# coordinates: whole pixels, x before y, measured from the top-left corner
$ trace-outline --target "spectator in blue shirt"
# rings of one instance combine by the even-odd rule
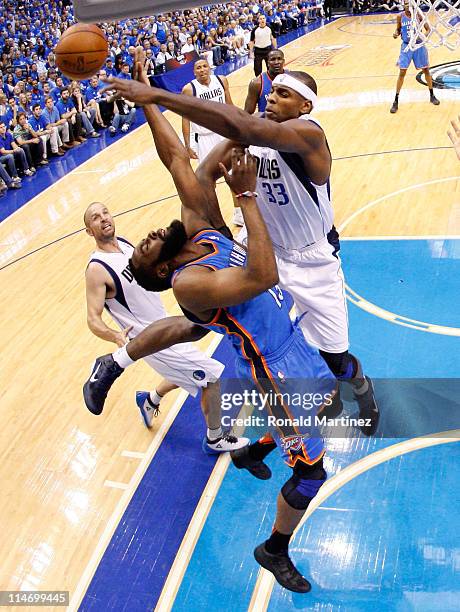
[[[44,158],[47,159],[47,143],[49,141],[52,154],[56,156],[60,156],[64,155],[64,151],[61,147],[62,143],[57,126],[53,127],[49,126],[45,117],[42,113],[42,107],[38,104],[34,104],[32,107],[32,115],[29,120],[29,124],[34,131],[42,140],[44,148]]]
[[[127,79],[127,80],[131,79],[130,68],[129,64],[127,62],[123,62],[121,66],[121,70],[119,74],[116,76],[121,79]]]
[[[62,149],[66,150],[74,146],[74,142],[70,142],[69,128],[67,120],[61,118],[58,110],[54,105],[53,97],[49,96],[45,99],[45,108],[42,113],[47,123],[47,129],[57,127],[62,143]]]
[[[63,87],[61,93],[61,99],[57,102],[56,107],[59,113],[61,119],[65,119],[69,127],[70,144],[79,145],[87,140],[82,135],[82,122],[80,114],[77,111],[73,102],[70,97],[70,92],[67,87]]]
[[[8,173],[17,183],[19,181],[18,172],[16,164],[16,160],[19,162],[23,171],[26,176],[32,176],[34,173],[29,167],[25,153],[14,141],[12,134],[7,129],[6,125],[2,122],[0,125],[0,163],[6,164]]]

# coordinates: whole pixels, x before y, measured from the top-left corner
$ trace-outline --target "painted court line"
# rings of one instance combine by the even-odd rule
[[[124,490],[128,488],[129,487],[129,483],[125,483],[109,480],[105,480],[104,485],[105,486],[112,488],[120,489]]]
[[[349,465],[331,478],[321,487],[317,496],[313,499],[295,532],[294,536],[311,514],[328,498],[347,483],[368,470],[395,457],[432,446],[460,441],[460,430],[453,430],[437,433],[435,438],[433,435],[415,438],[395,444],[375,452]],[[261,612],[267,609],[275,582],[271,573],[261,568],[258,576],[249,607],[247,612]]]
[[[225,453],[218,458],[217,462],[191,520],[162,591],[155,609],[156,612],[166,612],[171,610],[179,588],[188,565],[206,520],[214,502],[231,461],[229,453]]]
[[[218,493],[231,461],[230,454],[226,453],[219,457],[195,510],[167,578],[154,612],[166,612],[172,609],[174,602],[193,553],[207,518]],[[252,413],[253,407],[249,405],[244,405],[237,418],[245,418]],[[244,426],[238,426],[233,429],[235,436],[241,436],[244,430]]]
[[[143,459],[146,455],[146,453],[139,452],[135,451],[124,450],[121,454],[123,457],[127,457],[134,458]]]
[[[156,433],[137,469],[130,480],[128,488],[125,490],[107,523],[105,528],[94,548],[92,555],[73,593],[69,606],[69,611],[77,611],[84,595],[115,530],[119,523],[129,503],[152,459],[156,453],[188,395],[184,389],[180,394],[176,401],[167,414],[160,428]],[[223,337],[216,335],[205,352],[208,355],[212,355]]]

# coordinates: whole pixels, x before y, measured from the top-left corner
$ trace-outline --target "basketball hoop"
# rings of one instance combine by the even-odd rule
[[[414,51],[424,45],[433,48],[444,46],[451,50],[457,49],[460,45],[460,0],[409,0],[410,10],[412,17],[411,37],[407,48]],[[428,31],[425,26],[428,26]]]

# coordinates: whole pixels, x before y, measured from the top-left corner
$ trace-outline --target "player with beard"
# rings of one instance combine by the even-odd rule
[[[231,175],[224,170],[225,180],[241,203],[248,234],[248,251],[210,226],[206,197],[190,165],[189,155],[168,122],[155,106],[147,105],[144,109],[161,160],[173,177],[182,204],[181,221],[173,221],[168,228],[152,231],[136,246],[130,261],[130,269],[137,282],[148,291],[160,291],[172,288],[175,296],[189,322],[189,327],[171,326],[165,339],[164,322],[153,324],[123,349],[133,359],[142,357],[145,351],[164,349],[166,342],[187,341],[199,326],[229,336],[237,356],[236,369],[242,384],[252,382],[265,394],[272,394],[268,407],[269,413],[282,421],[274,435],[287,464],[294,471],[279,492],[274,530],[269,538],[255,549],[254,554],[257,561],[272,573],[282,586],[296,592],[308,592],[312,586],[297,570],[289,557],[288,546],[294,530],[327,477],[323,467],[324,444],[313,429],[300,429],[292,419],[293,406],[288,398],[301,391],[304,384],[311,393],[318,393],[324,398],[333,397],[336,385],[334,377],[317,351],[308,345],[298,327],[292,323],[282,292],[275,284],[278,279],[275,257],[267,229],[256,203],[256,160],[242,149],[234,149],[232,153]],[[122,371],[116,372],[109,355],[95,360],[100,372],[99,380],[85,385],[89,396],[105,397],[113,381]],[[237,466],[241,452],[246,468],[251,458],[255,470],[262,470],[262,459],[272,450],[273,440],[264,445],[261,440],[233,454]],[[271,474],[259,472],[259,476],[266,478]]]
[[[267,59],[268,67],[267,71],[252,79],[249,84],[247,96],[244,107],[244,110],[250,114],[254,113],[257,107],[259,112],[264,112],[266,107],[268,97],[272,88],[272,83],[276,76],[284,73],[284,69],[285,59],[283,51],[279,49],[274,49],[269,52]]]
[[[159,296],[149,293],[139,286],[130,270],[129,261],[134,249],[129,241],[116,235],[114,219],[105,205],[95,201],[85,210],[84,219],[87,234],[94,238],[97,250],[92,253],[86,272],[87,323],[90,330],[101,339],[114,342],[121,348],[154,321],[165,319],[167,315]],[[180,386],[194,397],[201,391],[202,397],[202,410],[208,427],[206,437],[203,442],[203,449],[209,453],[218,453],[235,450],[247,445],[249,440],[222,433],[221,425],[220,386],[218,380],[224,369],[223,364],[205,355],[191,344],[181,344],[145,357],[146,363],[166,379],[153,392],[141,391],[136,392],[136,401],[146,427],[151,428],[153,418],[159,415],[159,403],[166,393]],[[114,330],[103,321],[102,314],[104,307],[121,330]],[[124,360],[124,350],[115,353],[115,360],[122,368],[132,362]],[[176,241],[174,228],[171,233],[172,247],[164,243],[166,257]],[[90,402],[86,405],[92,413],[100,414],[99,408]],[[92,376],[97,378],[98,372],[94,370]]]
[[[109,79],[107,87],[140,104],[159,104],[230,139],[216,146],[197,171],[197,176],[206,193],[209,207],[218,209],[215,187],[216,180],[223,175],[223,164],[229,169],[232,147],[237,143],[250,146],[249,150],[258,159],[258,204],[267,226],[275,251],[281,287],[289,292],[293,298],[302,331],[307,341],[317,348],[337,378],[350,384],[359,407],[359,415],[365,424],[360,429],[366,435],[373,435],[378,427],[379,413],[371,379],[364,374],[360,360],[349,352],[348,323],[344,278],[338,252],[340,248],[339,237],[334,225],[330,183],[332,157],[325,134],[318,121],[309,115],[317,103],[316,82],[308,73],[291,71],[274,78],[264,117],[255,117],[236,107],[221,105],[172,93],[137,82]]]

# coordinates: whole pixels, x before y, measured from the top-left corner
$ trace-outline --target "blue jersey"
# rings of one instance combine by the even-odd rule
[[[219,333],[228,335],[239,357],[236,366],[236,373],[239,381],[256,382],[256,387],[269,399],[265,408],[268,413],[268,426],[281,450],[285,462],[292,468],[298,460],[312,465],[320,460],[325,451],[323,441],[315,425],[301,418],[316,413],[319,405],[309,407],[297,404],[296,396],[307,398],[318,394],[321,403],[331,398],[335,392],[336,380],[317,350],[308,344],[299,328],[291,322],[287,305],[279,288],[274,287],[239,305],[218,308],[208,322],[202,322],[184,309],[184,314],[191,320]],[[182,266],[175,271],[172,282],[183,269],[193,266],[200,266],[215,270],[246,266],[247,254],[244,248],[213,229],[206,229],[197,233],[191,241],[209,248],[209,253]]]
[[[269,75],[267,71],[261,74],[261,87],[259,92],[258,103],[258,108],[259,112],[264,112],[267,104],[267,98],[271,91],[272,87],[272,80]]]
[[[217,309],[210,321],[205,323],[195,318],[191,313],[185,312],[186,316],[195,322],[199,323],[219,333],[229,335],[235,349],[240,357],[247,361],[259,360],[261,356],[267,356],[277,351],[289,338],[293,332],[293,327],[282,291],[276,286],[239,305]],[[217,270],[232,267],[242,267],[246,265],[247,253],[245,249],[237,243],[230,240],[214,229],[205,229],[194,236],[191,241],[210,248],[210,253],[181,267],[175,271],[173,281],[179,272],[185,268],[192,266],[202,266],[213,270]]]
[[[412,17],[408,16],[403,12],[401,15],[401,37],[403,42],[407,44],[410,42],[411,35],[413,31],[414,27],[413,21]]]

